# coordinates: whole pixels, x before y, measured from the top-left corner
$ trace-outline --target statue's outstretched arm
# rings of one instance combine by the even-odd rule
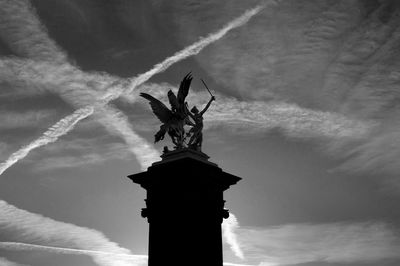
[[[215,96],[212,96],[211,98],[205,107],[200,113],[200,115],[202,115],[207,111],[210,106],[212,102],[213,101],[215,100]]]

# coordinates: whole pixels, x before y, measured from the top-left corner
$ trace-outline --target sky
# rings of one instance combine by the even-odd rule
[[[125,177],[145,170],[159,158],[163,145],[173,146],[168,139],[154,145],[153,136],[161,123],[153,116],[147,101],[137,96],[142,92],[151,94],[167,103],[166,94],[169,89],[176,91],[182,78],[190,71],[194,77],[188,98],[189,105],[204,106],[210,97],[199,79],[205,80],[216,98],[205,115],[203,151],[225,171],[244,178],[225,192],[226,206],[232,215],[222,224],[225,266],[397,266],[400,262],[400,123],[397,118],[400,114],[400,2],[393,0],[231,0],[227,1],[207,0],[0,0],[0,266],[96,266],[146,266],[148,223],[139,214],[144,206],[145,191]],[[168,258],[172,262],[180,257],[178,250]]]

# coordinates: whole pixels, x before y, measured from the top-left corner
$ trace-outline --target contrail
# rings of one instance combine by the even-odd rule
[[[12,165],[21,159],[27,156],[30,151],[34,149],[56,141],[60,137],[64,135],[75,127],[76,124],[81,120],[93,114],[94,110],[93,106],[87,106],[89,107],[79,109],[72,114],[66,117],[59,121],[51,127],[39,138],[15,152],[4,162],[0,164],[0,175]]]
[[[15,251],[16,250],[21,251],[25,250],[40,251],[52,252],[60,254],[83,255],[97,255],[108,256],[116,258],[123,258],[134,263],[141,265],[146,265],[148,257],[147,255],[139,255],[123,254],[106,252],[93,250],[89,250],[70,248],[59,247],[43,245],[32,244],[17,242],[0,242],[0,249],[11,250]],[[223,265],[228,266],[256,266],[254,265],[242,264],[238,264],[234,263],[224,262]],[[176,255],[179,256],[179,254]]]
[[[217,32],[213,33],[180,51],[156,65],[150,70],[134,78],[132,78],[127,81],[119,83],[107,90],[106,94],[96,104],[79,109],[72,114],[62,119],[62,125],[58,123],[48,130],[52,132],[52,128],[56,127],[58,134],[53,134],[50,138],[46,135],[47,131],[38,139],[12,154],[4,163],[0,164],[0,175],[11,166],[26,156],[31,150],[57,140],[61,136],[66,134],[73,129],[74,125],[81,120],[89,116],[95,111],[124,94],[131,94],[135,88],[148,80],[154,75],[164,71],[173,64],[193,55],[197,54],[208,45],[220,39],[231,30],[247,23],[251,18],[262,10],[266,6],[260,5],[247,11],[244,14],[230,22]]]
[[[10,48],[17,54],[23,54],[30,58],[40,60],[46,60],[54,62],[67,62],[67,57],[53,40],[49,38],[46,29],[39,20],[35,10],[29,0],[0,0],[0,36],[8,42]]]
[[[15,250],[23,251],[21,250],[29,250],[42,251],[53,252],[61,254],[84,255],[95,255],[108,256],[128,260],[132,260],[136,262],[143,263],[147,261],[147,255],[137,255],[118,253],[107,252],[101,251],[81,249],[60,247],[51,246],[34,244],[17,242],[0,242],[0,248],[3,249],[16,251]]]
[[[67,55],[48,35],[44,27],[29,0],[22,0],[18,1],[0,1],[0,14],[4,15],[0,19],[0,34],[12,50],[20,56],[30,59],[10,58],[4,58],[0,60],[1,78],[15,84],[22,81],[26,87],[56,92],[69,103],[78,108],[92,103],[101,94],[105,87],[121,79],[102,73],[86,73],[67,62]],[[159,154],[149,143],[134,132],[128,120],[122,114],[118,115],[119,111],[111,107],[97,110],[95,114],[98,121],[112,134],[116,134],[122,137],[128,145],[129,150],[135,154],[142,168],[147,167],[153,161],[157,160]],[[3,164],[7,165],[27,154],[32,149],[38,147],[37,143],[32,143],[14,154]],[[110,116],[114,119],[104,119]],[[40,140],[40,145],[45,144]]]
[[[94,253],[86,253],[98,264],[104,266],[132,266],[132,262],[127,260],[126,257],[111,257],[107,254],[122,254],[131,255],[130,251],[109,240],[105,235],[96,230],[78,226],[73,224],[57,221],[38,214],[19,209],[0,199],[0,231],[8,233],[20,241],[29,242],[34,242],[38,244],[51,244],[62,245],[70,247],[72,252],[75,247],[78,250],[94,250],[100,252]]]
[[[136,134],[131,127],[127,117],[121,112],[109,106],[105,105],[101,109],[99,108],[96,114],[97,120],[104,125],[107,129],[109,128],[111,132],[116,131],[123,136],[128,145],[130,151],[135,154],[143,170],[144,170],[148,167],[155,161],[159,158],[160,154],[156,149],[143,138]]]
[[[22,57],[26,57],[30,59],[10,58],[4,58],[0,60],[1,78],[15,84],[22,81],[24,86],[38,90],[47,90],[58,93],[61,97],[77,108],[92,104],[94,99],[98,99],[106,87],[122,79],[103,73],[87,73],[69,63],[67,53],[51,39],[29,0],[9,1],[2,0],[0,4],[0,35],[17,55]],[[135,133],[126,117],[116,109],[110,106],[106,108],[99,108],[95,114],[96,119],[112,134],[118,135],[124,139],[130,151],[134,154],[143,169],[159,158],[159,153],[152,145]],[[28,149],[23,149],[20,154],[24,155]],[[18,158],[18,154],[12,158]]]
[[[233,213],[230,213],[228,219],[224,220],[222,224],[222,233],[224,238],[226,242],[230,245],[231,249],[236,256],[243,260],[245,259],[243,252],[240,247],[235,231],[239,226],[237,219]]]
[[[102,94],[101,89],[109,84],[121,79],[106,75],[100,75],[91,73],[87,74],[68,64],[58,65],[43,61],[37,62],[38,61],[10,58],[0,60],[0,77],[4,80],[17,84],[23,82],[27,87],[34,88],[38,87],[58,93],[68,102],[78,108],[92,103],[96,98],[100,98]],[[122,137],[125,141],[129,150],[133,153],[143,169],[147,168],[150,164],[159,158],[159,153],[148,141],[141,137],[135,132],[126,116],[117,109],[109,105],[103,107],[99,107],[94,114],[95,120],[104,126],[109,133]],[[92,84],[90,87],[86,84]]]
[[[152,76],[156,74],[164,71],[173,64],[182,60],[190,56],[196,55],[203,49],[210,44],[220,39],[226,35],[229,31],[235,28],[242,26],[247,23],[250,19],[261,11],[266,5],[259,5],[247,11],[243,14],[230,22],[217,32],[210,34],[206,37],[176,53],[172,56],[166,59],[162,62],[156,65],[150,70],[144,73],[137,77],[132,79],[131,85],[119,94],[117,93],[111,93],[111,95],[104,97],[110,101],[117,98],[122,94],[128,94],[132,93],[135,88],[140,85],[149,80]]]

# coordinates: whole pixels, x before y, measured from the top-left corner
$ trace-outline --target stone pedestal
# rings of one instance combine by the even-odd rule
[[[149,221],[149,266],[163,266],[167,265],[184,266],[223,266],[221,227],[222,219],[229,216],[228,210],[224,210],[223,192],[232,185],[237,183],[241,178],[235,176],[225,172],[215,164],[209,161],[206,154],[188,149],[183,149],[178,151],[173,151],[163,155],[161,161],[155,163],[145,172],[128,176],[133,182],[139,184],[147,191],[146,208],[142,209],[142,215]]]

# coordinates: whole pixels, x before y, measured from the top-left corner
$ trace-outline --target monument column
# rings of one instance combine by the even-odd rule
[[[208,161],[208,157],[205,153],[186,148],[177,150],[168,152],[161,156],[162,160],[153,164],[147,171],[128,176],[133,182],[139,184],[147,191],[146,208],[142,208],[142,216],[148,219],[149,227],[149,266],[163,266],[167,265],[186,266],[223,266],[221,226],[222,220],[229,216],[228,210],[224,209],[223,192],[232,185],[237,183],[241,178],[235,176],[225,172],[215,164]]]

